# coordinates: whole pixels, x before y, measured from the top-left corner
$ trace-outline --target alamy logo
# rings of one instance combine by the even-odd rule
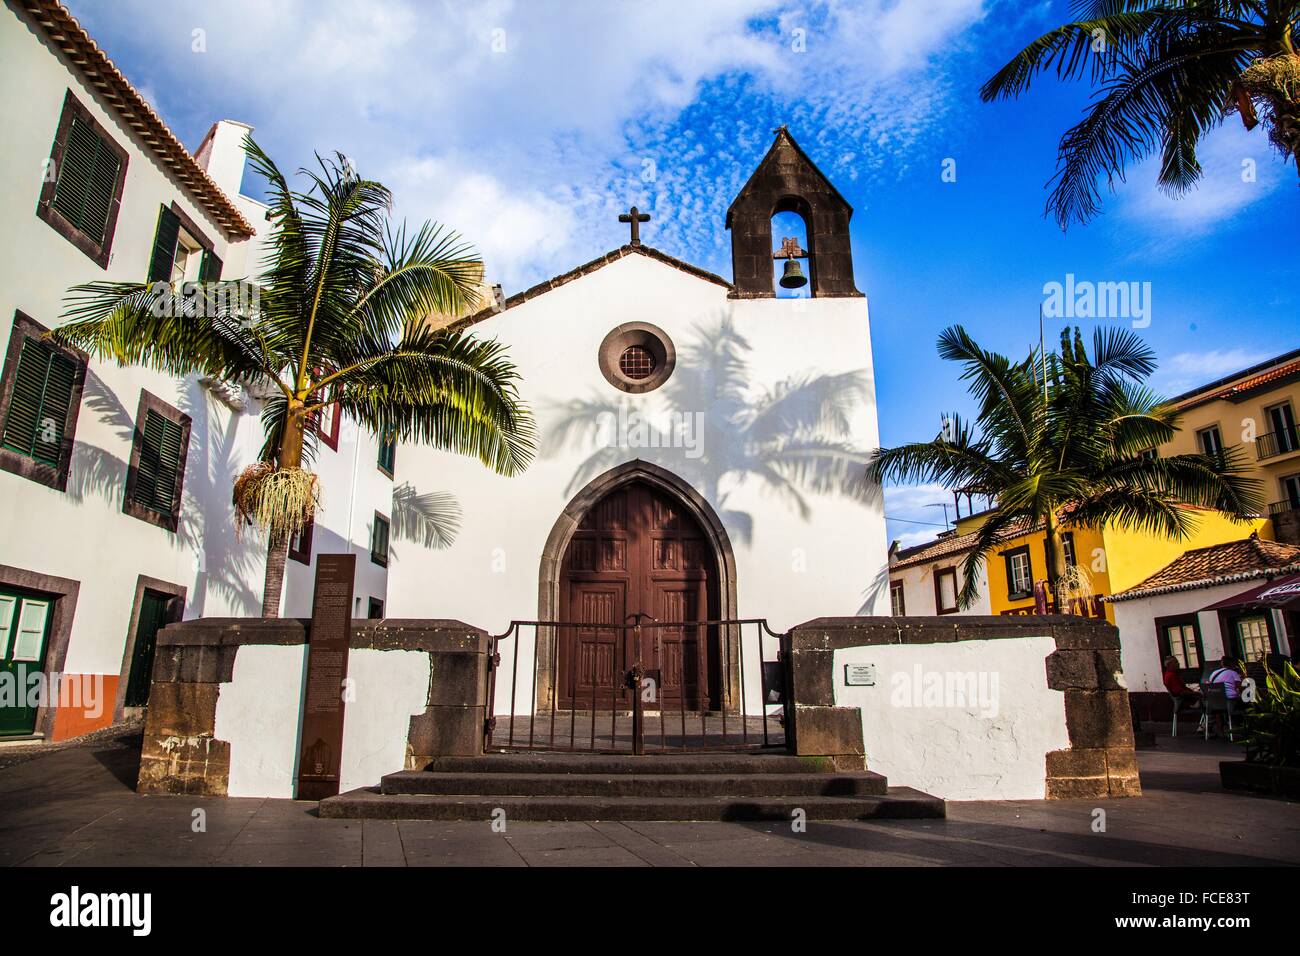
[[[1151,320],[1152,282],[1125,282],[1076,280],[1074,273],[1067,273],[1064,283],[1054,281],[1044,284],[1042,292],[1044,298],[1042,315],[1046,318],[1092,318],[1131,319],[1134,328],[1150,327]]]
[[[949,671],[926,671],[918,664],[910,671],[896,671],[891,676],[891,706],[898,708],[950,708],[976,711],[980,717],[995,718],[999,711],[999,673],[986,671],[957,672]]]
[[[68,893],[56,893],[51,898],[50,925],[59,928],[98,927],[130,927],[136,937],[148,936],[151,931],[151,917],[152,899],[150,893],[82,893],[77,885],[73,885]]]

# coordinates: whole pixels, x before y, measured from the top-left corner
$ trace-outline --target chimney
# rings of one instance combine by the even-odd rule
[[[195,154],[195,159],[224,193],[233,200],[240,193],[246,157],[243,146],[245,136],[251,134],[253,128],[243,123],[227,119],[218,122],[212,126]]]

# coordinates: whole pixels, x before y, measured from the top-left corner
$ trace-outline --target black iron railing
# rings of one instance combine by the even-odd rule
[[[1274,516],[1294,511],[1300,511],[1300,501],[1296,500],[1287,499],[1270,503],[1268,506],[1269,513]]]
[[[764,619],[664,622],[638,616],[621,624],[515,620],[505,632],[492,638],[487,694],[488,712],[484,749],[632,753],[784,749],[790,691],[788,636],[771,631]]]
[[[1300,429],[1293,425],[1288,428],[1258,436],[1256,442],[1257,460],[1263,460],[1294,451],[1300,448]]]

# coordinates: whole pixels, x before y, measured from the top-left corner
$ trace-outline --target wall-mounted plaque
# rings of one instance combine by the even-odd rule
[[[322,554],[317,557],[312,614],[307,653],[306,680],[303,695],[297,799],[319,800],[339,793],[341,752],[344,722],[344,684],[347,674],[356,555]]]
[[[845,665],[845,686],[874,686],[876,682],[876,664],[856,664],[850,663]]]

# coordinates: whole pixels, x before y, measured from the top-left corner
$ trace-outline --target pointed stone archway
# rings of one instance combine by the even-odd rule
[[[545,544],[539,565],[538,621],[565,621],[564,587],[566,554],[585,517],[612,493],[629,486],[642,485],[670,498],[699,528],[716,573],[716,610],[710,609],[719,621],[737,618],[736,565],[729,537],[716,512],[697,490],[682,478],[665,468],[642,460],[635,460],[615,467],[594,479],[573,497],[557,519]],[[552,693],[551,676],[557,651],[557,638],[553,628],[538,627],[536,703],[545,707]],[[718,641],[726,643],[726,651],[718,658],[732,663],[720,677],[719,691],[727,700],[736,701],[740,692],[740,678],[735,645],[739,638],[739,628],[732,626],[719,628]]]

